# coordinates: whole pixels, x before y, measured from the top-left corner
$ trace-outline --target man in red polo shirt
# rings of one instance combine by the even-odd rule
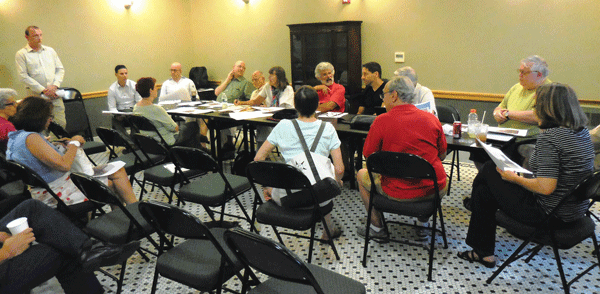
[[[446,139],[440,121],[432,114],[418,109],[412,104],[414,97],[414,86],[408,77],[394,77],[385,85],[382,96],[387,112],[378,116],[372,124],[364,145],[363,152],[364,156],[368,158],[372,153],[379,151],[387,151],[409,153],[418,155],[431,163],[436,172],[440,195],[444,195],[446,191],[446,174],[441,161],[445,158],[447,147]],[[374,175],[376,188],[380,194],[399,201],[408,201],[435,194],[434,186],[426,180],[406,180],[390,178]],[[368,209],[371,181],[366,169],[361,169],[357,175],[361,197],[366,209]],[[387,237],[387,233],[383,227],[380,212],[373,210],[371,216],[370,235],[376,237]],[[357,230],[359,235],[365,236],[365,224],[359,224]],[[423,231],[417,231],[419,238],[426,237]],[[421,219],[419,221],[425,223],[428,219]]]
[[[315,86],[314,89],[317,90],[319,97],[319,105],[316,111],[327,112],[331,111],[336,112],[345,112],[345,89],[342,85],[335,83],[333,79],[335,71],[333,65],[328,62],[320,62],[315,69],[315,76],[321,83],[321,85]]]

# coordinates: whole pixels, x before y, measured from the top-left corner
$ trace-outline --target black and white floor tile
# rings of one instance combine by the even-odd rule
[[[471,193],[471,183],[477,171],[470,163],[461,163],[461,182],[453,178],[451,194],[442,200],[449,248],[443,249],[441,237],[437,236],[432,283],[427,281],[427,251],[423,248],[394,243],[381,244],[372,242],[369,249],[367,268],[361,265],[364,242],[356,233],[357,222],[367,216],[357,191],[344,187],[342,195],[335,199],[334,220],[343,230],[342,236],[335,242],[341,259],[337,261],[329,246],[318,244],[313,255],[313,263],[345,275],[361,282],[365,285],[368,293],[563,293],[562,286],[551,249],[544,248],[529,264],[519,260],[507,268],[490,284],[486,284],[486,279],[492,274],[493,270],[464,261],[456,256],[457,252],[469,249],[464,242],[469,220],[469,213],[462,205],[462,199]],[[151,256],[150,262],[146,262],[136,253],[128,260],[123,293],[150,293],[152,283],[155,257]],[[566,274],[571,278],[594,261],[591,255],[593,248],[591,241],[586,241],[572,249],[561,253]],[[499,227],[497,234],[496,256],[503,262],[521,242]],[[600,293],[600,270],[596,268],[571,287],[571,293]],[[159,278],[157,293],[198,293],[198,291],[164,278]],[[308,253],[308,240],[299,240],[284,236],[285,245],[305,259]],[[60,288],[54,279],[33,290],[33,293],[60,293]],[[391,227],[391,235],[414,238],[412,227]],[[96,274],[108,293],[115,293],[116,283],[101,273]],[[203,220],[209,219],[202,207],[188,202],[184,207]],[[251,209],[252,193],[248,192],[242,196],[245,208]],[[159,190],[155,189],[148,198],[163,201],[167,200]],[[237,290],[241,289],[240,281],[236,278],[227,282],[227,287]],[[271,227],[262,227],[261,234],[276,239]],[[227,207],[227,211],[241,215],[241,210],[232,202]],[[106,155],[96,155],[93,159],[97,162],[106,161]],[[115,274],[119,274],[120,265],[106,269]],[[134,186],[134,190],[139,194],[140,186]],[[146,240],[142,245],[149,248]],[[250,225],[241,223],[246,229]],[[595,210],[600,211],[597,204]]]

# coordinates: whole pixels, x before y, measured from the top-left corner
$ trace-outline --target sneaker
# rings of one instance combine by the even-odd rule
[[[389,242],[389,237],[387,231],[383,227],[379,232],[375,232],[372,228],[369,228],[369,237],[371,238],[372,237],[376,239],[372,239],[379,243],[384,243]],[[365,226],[364,224],[362,225],[358,225],[356,230],[358,235],[364,239],[366,235]]]
[[[430,230],[424,228],[428,228],[430,227],[429,222],[422,222],[417,220],[414,224],[421,227],[414,227],[415,231],[416,238],[414,238],[418,241],[426,241],[429,235],[430,231]]]

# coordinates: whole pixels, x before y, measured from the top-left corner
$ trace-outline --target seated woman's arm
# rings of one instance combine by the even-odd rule
[[[344,166],[340,148],[338,146],[338,148],[331,151],[331,155],[334,167],[335,172],[336,180],[340,185],[341,186],[342,185],[342,181],[341,180],[343,176],[344,172]]]
[[[63,156],[54,149],[38,134],[30,134],[26,140],[26,146],[33,156],[51,168],[64,172],[69,171],[75,158],[76,152],[78,147],[72,144],[66,144],[66,151]],[[86,143],[82,136],[74,136],[71,140],[80,142],[82,144]]]
[[[260,105],[265,101],[266,97],[258,95],[253,99],[246,101],[241,101],[236,99],[234,102],[235,105],[245,105],[256,106]]]
[[[546,195],[550,195],[556,189],[557,185],[557,179],[549,178],[527,178],[520,176],[513,172],[509,171],[503,171],[497,168],[497,170],[500,174],[503,179],[510,182],[517,184],[532,192],[539,194]]]
[[[264,142],[261,147],[257,152],[256,157],[255,155],[254,161],[261,161],[265,160],[267,156],[275,147],[273,144],[271,144],[268,140]]]

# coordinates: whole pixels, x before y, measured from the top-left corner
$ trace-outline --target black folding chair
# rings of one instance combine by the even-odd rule
[[[239,272],[243,268],[242,264],[226,245],[224,239],[225,228],[209,228],[196,217],[190,213],[173,205],[154,201],[139,203],[140,214],[157,230],[161,240],[161,245],[156,265],[151,293],[155,293],[159,275],[165,277],[201,291],[212,291],[216,289],[217,293],[221,293],[223,284],[236,274],[240,280],[244,279]],[[175,246],[164,234],[168,234],[187,239]],[[232,290],[224,289],[233,292]]]
[[[245,177],[224,173],[214,158],[207,153],[199,149],[176,146],[170,149],[173,158],[181,168],[204,172],[208,174],[186,184],[182,184],[179,190],[179,199],[203,205],[210,217],[214,220],[213,212],[222,214],[219,221],[223,225],[225,215],[232,217],[246,220],[252,225],[251,218],[238,197],[250,189],[250,184]],[[242,212],[244,216],[225,213],[225,205],[231,200],[235,200]],[[220,211],[213,211],[208,207],[221,207]]]
[[[256,285],[258,281],[251,273],[251,267],[271,277],[271,278],[253,288],[250,293],[284,293],[291,294],[295,293],[302,294],[306,293],[331,294],[339,293],[341,294],[366,293],[365,286],[361,283],[345,276],[319,266],[305,263],[294,253],[281,244],[257,234],[234,227],[225,233],[225,238],[229,246],[245,266],[244,280],[242,293],[246,293],[249,286]]]
[[[117,208],[117,209],[93,219],[91,219],[83,230],[89,235],[100,240],[116,244],[126,244],[134,240],[139,240],[146,238],[158,251],[159,245],[149,236],[156,231],[153,228],[141,215],[138,208],[139,202],[133,204],[129,204],[125,207],[121,202],[118,196],[107,186],[93,177],[78,173],[71,173],[71,179],[78,188],[91,201],[101,206],[110,205]],[[119,279],[105,271],[102,271],[117,282],[117,289],[116,293],[120,293],[122,288],[127,262],[122,263]],[[142,251],[143,250],[152,254],[157,254],[141,248],[138,251],[146,262],[150,260]]]
[[[374,178],[373,174],[376,173],[387,177],[391,177],[399,179],[410,179],[431,180],[435,193],[433,197],[425,197],[421,199],[413,201],[397,201],[389,198],[378,193],[375,184],[371,186],[369,205],[367,212],[366,233],[363,260],[363,266],[366,268],[368,248],[370,239],[379,238],[369,236],[371,215],[373,208],[381,212],[382,217],[382,221],[387,232],[391,232],[388,229],[388,223],[393,223],[406,226],[418,227],[432,231],[429,247],[429,256],[428,281],[432,281],[433,257],[435,246],[436,232],[441,233],[444,243],[444,248],[448,248],[441,206],[441,197],[439,188],[437,184],[437,176],[435,170],[432,165],[420,156],[408,153],[403,153],[384,151],[380,151],[372,154],[367,158],[367,168],[372,184]],[[418,218],[429,218],[433,215],[432,227],[427,227],[395,221],[386,221],[383,213],[389,213]],[[423,245],[419,243],[414,243],[407,240],[399,240],[388,238],[388,240],[393,242],[422,247]],[[437,229],[437,219],[438,213],[440,218],[441,230]]]
[[[87,155],[105,152],[106,148],[102,142],[97,142],[93,141],[93,134],[82,96],[78,90],[73,88],[60,88],[65,91],[65,97],[62,98],[65,106],[65,115],[67,124],[64,130],[68,135],[63,137],[72,137],[75,135],[82,135],[87,142],[82,147],[86,154]],[[57,137],[59,137],[57,133],[50,129]],[[90,161],[95,164],[90,157]],[[61,126],[56,125],[57,127],[62,128]]]
[[[332,212],[333,206],[333,200],[323,206],[318,205],[331,199],[324,199],[315,193],[309,180],[299,169],[290,165],[279,162],[273,162],[261,161],[249,163],[246,169],[246,174],[251,184],[255,194],[253,209],[253,219],[251,224],[254,224],[254,218],[260,223],[271,225],[280,243],[284,244],[283,240],[280,235],[282,234],[305,238],[310,240],[308,258],[308,262],[311,263],[314,241],[316,240],[328,243],[331,247],[337,259],[340,259],[333,240],[331,237],[331,228],[328,227],[323,217]],[[257,184],[266,187],[270,187],[283,189],[287,191],[296,190],[302,190],[285,197],[304,197],[308,198],[309,207],[293,209],[280,206],[272,200],[263,203],[258,189]],[[322,222],[326,233],[329,237],[329,241],[315,238],[316,223]],[[276,226],[302,231],[310,230],[310,237],[302,235],[277,231]]]
[[[131,125],[135,133],[148,132],[156,134],[159,139],[160,137],[160,143],[164,145],[165,147],[170,148],[170,146],[165,140],[160,133],[156,127],[148,118],[138,115],[131,115],[126,117]]]
[[[571,285],[600,264],[600,255],[596,255],[596,261],[590,266],[581,272],[570,281],[567,281],[559,253],[559,249],[570,249],[585,240],[591,238],[596,252],[598,252],[598,244],[595,232],[595,223],[591,216],[591,212],[588,210],[585,216],[575,221],[565,223],[558,219],[557,214],[558,209],[570,200],[578,201],[589,200],[596,201],[600,200],[600,171],[598,171],[584,180],[569,191],[541,224],[536,226],[522,223],[510,217],[501,210],[496,211],[496,220],[497,224],[524,241],[514,252],[486,281],[489,285],[509,264],[525,256],[529,256],[524,260],[527,264],[545,246],[552,247],[556,263],[562,283],[564,292],[569,294]],[[535,243],[534,247],[520,254],[520,253],[529,243]]]
[[[204,174],[204,171],[192,170],[182,170],[177,162],[172,159],[169,150],[151,137],[140,134],[134,134],[133,137],[135,144],[144,155],[149,158],[151,167],[144,169],[144,178],[142,183],[143,187],[148,182],[159,187],[159,188],[169,200],[170,204],[173,199],[173,195],[177,195],[179,205],[179,193],[174,188],[177,183],[189,183],[189,179]],[[142,201],[144,192],[143,188],[138,199]],[[163,159],[155,162],[151,159],[157,157]],[[165,191],[165,187],[170,187],[170,192]]]
[[[57,202],[57,210],[65,215],[79,227],[84,227],[88,218],[88,213],[97,211],[103,213],[99,206],[98,206],[92,202],[88,201],[72,205],[68,205],[64,202],[60,198],[38,174],[30,168],[20,163],[10,160],[7,163],[7,169],[22,180],[26,184],[31,186],[45,189]]]

